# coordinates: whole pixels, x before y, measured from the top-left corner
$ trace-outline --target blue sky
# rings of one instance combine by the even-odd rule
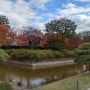
[[[4,15],[7,16],[10,22],[10,25],[13,27],[24,26],[28,25],[33,26],[41,30],[44,30],[45,29],[44,24],[52,20],[62,18],[68,18],[75,22],[77,24],[77,28],[76,31],[79,32],[85,30],[90,30],[90,0],[0,0],[0,15]]]

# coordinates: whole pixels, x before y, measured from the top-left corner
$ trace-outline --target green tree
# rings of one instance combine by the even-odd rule
[[[58,32],[65,36],[67,36],[65,37],[70,39],[73,38],[75,34],[75,30],[77,26],[75,23],[76,22],[74,22],[69,19],[63,18],[58,19],[60,20],[53,20],[45,24],[46,29],[45,30],[47,34],[50,34]]]
[[[8,18],[6,16],[2,15],[0,15],[0,24],[3,24],[9,28],[10,28],[10,26],[9,23],[10,25]]]
[[[79,34],[80,38],[85,39],[90,41],[90,31],[81,31]]]
[[[77,63],[87,64],[90,63],[90,43],[84,43],[83,45],[81,45],[77,49],[75,49],[74,53],[76,57],[75,57],[75,61]],[[90,67],[89,67],[89,72],[90,72]],[[90,66],[90,65],[89,65]]]

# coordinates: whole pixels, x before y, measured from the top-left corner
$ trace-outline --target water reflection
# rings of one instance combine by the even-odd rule
[[[46,79],[42,78],[34,78],[36,79],[32,79],[31,78],[30,83],[32,87],[32,88],[43,85],[46,81]]]
[[[28,67],[23,67],[11,65],[5,64],[0,64],[0,81],[7,82],[11,83],[13,86],[17,88],[17,90],[21,90],[19,89],[25,90],[23,89],[28,90],[30,90],[30,88],[34,88],[40,86],[44,84],[50,83],[55,81],[60,80],[67,77],[74,75],[81,71],[82,68],[81,65],[77,65],[73,64],[74,65],[59,66],[50,67],[46,68],[36,69],[33,70],[32,68]]]

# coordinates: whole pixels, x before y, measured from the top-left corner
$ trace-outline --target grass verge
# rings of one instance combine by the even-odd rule
[[[90,74],[85,74],[87,75],[78,75],[74,76],[61,80],[55,82],[45,85],[39,87],[34,89],[35,90],[88,90],[86,89],[90,88]],[[79,89],[77,89],[77,81],[79,82],[78,86],[79,84]]]

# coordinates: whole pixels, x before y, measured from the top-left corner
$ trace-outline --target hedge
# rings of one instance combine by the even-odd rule
[[[31,60],[35,60],[33,61],[38,60],[42,60],[47,59],[58,58],[63,57],[63,53],[59,51],[49,50],[35,50],[21,49],[11,49],[7,50],[4,50],[10,55],[11,59],[24,60],[28,60],[26,59]]]
[[[21,46],[17,45],[13,45],[9,46],[11,45],[7,46],[9,45],[5,45],[0,47],[2,48],[0,49],[29,49],[38,50],[42,50],[44,48],[41,46],[30,45],[28,46],[23,45]]]

